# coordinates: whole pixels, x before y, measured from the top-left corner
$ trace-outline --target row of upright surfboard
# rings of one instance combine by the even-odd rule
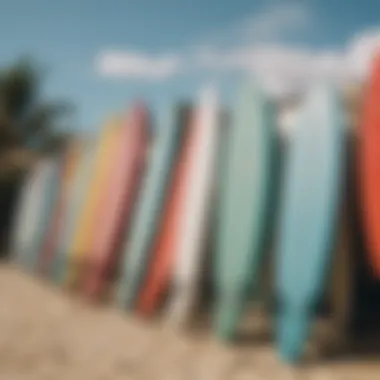
[[[125,117],[115,118],[91,141],[75,141],[64,153],[42,160],[30,174],[22,190],[15,222],[12,252],[17,263],[28,271],[40,273],[69,288],[79,290],[89,297],[96,298],[112,295],[118,305],[150,317],[163,309],[166,321],[174,326],[185,327],[193,318],[202,294],[206,268],[211,268],[213,288],[215,332],[221,339],[229,340],[234,337],[248,303],[257,294],[264,261],[269,253],[268,241],[274,241],[275,291],[278,302],[275,315],[278,347],[283,359],[294,362],[301,357],[313,321],[315,305],[327,286],[326,274],[333,257],[333,247],[342,195],[342,182],[346,136],[345,117],[341,96],[331,85],[319,85],[312,89],[301,106],[284,154],[279,154],[279,141],[275,108],[258,84],[247,81],[240,89],[229,123],[224,116],[213,88],[203,90],[196,107],[175,107],[162,116],[153,130],[148,112],[143,104],[135,104]],[[376,107],[380,92],[380,61],[376,61],[370,79],[363,122],[360,128],[360,163],[365,222],[373,266],[380,276],[380,149],[380,117]]]

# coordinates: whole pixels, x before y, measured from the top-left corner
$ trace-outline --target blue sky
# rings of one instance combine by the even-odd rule
[[[377,0],[317,0],[293,1],[247,0],[221,1],[214,0],[0,0],[0,64],[8,63],[28,52],[49,69],[44,90],[46,95],[74,101],[78,112],[77,125],[84,130],[96,129],[113,111],[123,110],[135,97],[142,97],[157,109],[183,97],[193,97],[202,85],[210,81],[216,81],[221,91],[221,97],[226,102],[232,101],[234,88],[241,76],[258,72],[260,77],[268,77],[268,83],[277,84],[279,78],[287,77],[282,90],[294,83],[304,83],[306,78],[328,74],[335,77],[340,75],[340,66],[346,66],[347,56],[358,58],[356,39],[360,38],[369,46],[377,45],[380,4]],[[111,56],[118,60],[118,70],[103,62]],[[308,62],[321,62],[310,71]],[[299,64],[303,69],[292,71]],[[279,61],[273,66],[273,60]]]

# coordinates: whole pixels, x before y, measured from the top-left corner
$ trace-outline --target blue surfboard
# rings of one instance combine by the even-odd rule
[[[339,96],[335,89],[327,85],[318,85],[309,93],[301,110],[288,148],[288,156],[284,174],[284,185],[282,194],[276,271],[276,290],[279,302],[277,320],[277,341],[281,357],[288,362],[296,362],[302,355],[304,345],[307,340],[317,301],[322,295],[327,284],[328,272],[331,262],[340,197],[340,189],[343,172],[344,135],[342,107]]]

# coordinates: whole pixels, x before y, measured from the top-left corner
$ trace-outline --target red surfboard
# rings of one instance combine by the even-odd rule
[[[116,154],[115,163],[110,176],[108,185],[102,196],[101,207],[99,211],[98,224],[96,228],[88,272],[84,284],[84,293],[91,298],[98,298],[102,296],[108,281],[115,269],[121,244],[127,236],[128,227],[131,217],[145,162],[149,136],[148,113],[144,105],[138,104],[131,109],[121,132]]]
[[[186,196],[187,181],[191,167],[191,157],[194,152],[194,148],[196,141],[196,118],[194,114],[190,118],[190,122],[189,129],[186,133],[178,162],[175,166],[175,172],[161,222],[161,228],[155,243],[154,249],[150,260],[145,283],[142,288],[139,296],[137,308],[144,315],[149,316],[153,314],[158,308],[165,294],[169,287],[174,271],[177,251],[179,247],[179,236],[183,221]]]
[[[367,85],[367,92],[365,97],[363,113],[363,121],[359,133],[359,169],[364,227],[366,240],[371,266],[376,277],[380,278],[380,106],[380,52],[374,60],[370,76]]]

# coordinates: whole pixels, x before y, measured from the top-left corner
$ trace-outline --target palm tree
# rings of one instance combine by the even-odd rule
[[[0,148],[17,146],[30,147],[39,150],[43,150],[49,147],[52,142],[56,143],[58,138],[65,138],[59,131],[59,122],[65,117],[71,114],[72,108],[68,103],[63,101],[57,102],[47,102],[41,100],[41,95],[42,73],[34,62],[25,58],[18,61],[13,65],[0,71]]]
[[[41,98],[41,87],[43,80],[42,72],[32,60],[23,58],[13,64],[0,70],[0,230],[1,234],[7,229],[13,209],[14,200],[21,180],[32,164],[40,156],[62,148],[70,141],[70,133],[63,132],[65,129],[63,123],[67,122],[72,114],[72,106],[64,101],[47,102]]]

